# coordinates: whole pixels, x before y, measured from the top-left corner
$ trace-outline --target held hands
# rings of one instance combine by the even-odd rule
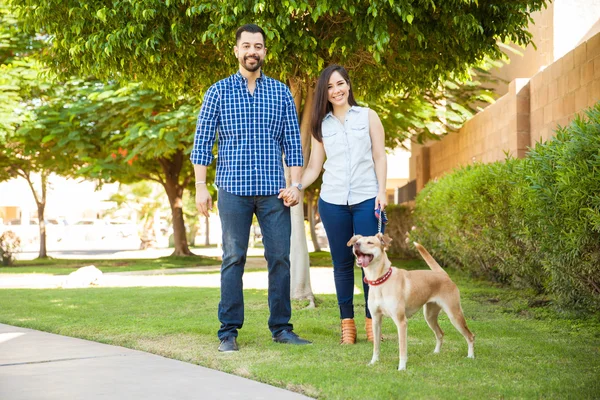
[[[206,185],[197,185],[196,188],[196,205],[198,212],[206,217],[210,216],[207,211],[212,210],[213,203],[212,205],[212,198],[209,193]]]
[[[294,206],[298,204],[300,200],[300,191],[296,186],[291,186],[284,189],[280,189],[279,192],[278,198],[283,199],[284,205],[288,207]]]

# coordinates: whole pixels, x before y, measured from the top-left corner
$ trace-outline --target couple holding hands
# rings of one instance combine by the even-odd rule
[[[221,297],[218,314],[221,324],[218,334],[220,341],[219,352],[238,351],[237,337],[244,320],[244,311],[242,279],[253,215],[257,216],[262,231],[268,270],[268,301],[270,313],[268,324],[274,342],[301,345],[312,343],[296,335],[291,324],[290,277],[290,263],[289,259],[291,230],[290,207],[299,204],[301,190],[313,184],[324,168],[319,204],[319,213],[329,241],[342,329],[342,344],[356,343],[353,300],[354,284],[354,255],[346,243],[354,235],[372,236],[378,232],[378,221],[374,212],[387,206],[386,191],[387,164],[384,143],[384,130],[378,115],[372,110],[357,105],[348,73],[341,65],[331,65],[323,70],[316,84],[311,116],[312,144],[309,164],[302,173],[303,159],[297,113],[289,87],[263,74],[261,70],[267,50],[264,31],[258,25],[248,24],[237,29],[234,52],[239,62],[239,71],[211,86],[206,93],[198,118],[193,149],[190,157],[194,166],[196,181],[196,203],[199,213],[207,216],[213,202],[206,185],[206,168],[215,158],[212,152],[218,130],[218,149],[216,183],[218,190],[218,208],[222,226],[223,259],[221,269]],[[369,341],[373,339],[371,316],[365,303],[365,327]],[[292,184],[286,188],[283,165],[283,155],[291,173]],[[363,283],[366,304],[369,286]]]

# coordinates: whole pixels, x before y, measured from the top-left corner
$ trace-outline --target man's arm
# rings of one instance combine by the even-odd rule
[[[219,95],[215,86],[211,86],[205,95],[201,110],[199,114],[196,129],[194,144],[190,158],[194,165],[196,196],[196,204],[198,212],[202,215],[208,217],[208,211],[212,209],[212,199],[207,187],[206,176],[207,167],[213,161],[214,157],[212,150],[215,140],[217,127],[219,120]]]
[[[293,98],[288,88],[286,99],[286,105],[284,115],[283,127],[284,131],[284,139],[283,148],[285,156],[286,165],[290,168],[292,186],[301,183],[302,173],[302,169],[304,162],[303,157],[301,139],[298,118]],[[301,190],[297,188],[288,188],[287,194],[284,198],[284,204],[287,206],[294,206],[299,203],[301,195]],[[282,198],[281,194],[279,197]]]
[[[212,210],[212,198],[208,191],[206,179],[207,166],[198,164],[194,164],[194,170],[196,182],[195,184],[196,192],[196,204],[198,212],[206,217],[210,216],[207,211]]]
[[[284,136],[283,145],[283,149],[285,156],[286,165],[290,167],[303,167],[304,163],[302,150],[302,146],[297,114],[294,102],[289,89],[287,89],[286,104],[284,113],[283,130]],[[298,180],[301,177],[301,169],[296,173],[300,175],[295,176]],[[292,175],[293,182],[299,182],[299,180],[295,181],[294,180],[294,175]]]

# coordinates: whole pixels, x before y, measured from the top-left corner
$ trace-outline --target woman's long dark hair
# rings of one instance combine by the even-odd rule
[[[322,142],[322,132],[321,128],[323,119],[333,108],[328,99],[328,86],[331,75],[337,71],[348,84],[349,85],[348,102],[351,106],[356,106],[358,105],[354,97],[348,73],[345,68],[337,64],[333,64],[325,68],[321,73],[318,79],[315,89],[313,104],[311,112],[311,132],[313,136],[317,141]]]

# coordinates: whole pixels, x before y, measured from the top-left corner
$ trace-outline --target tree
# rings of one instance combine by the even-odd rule
[[[193,188],[193,168],[186,158],[192,145],[196,115],[199,107],[193,100],[183,97],[173,100],[139,84],[131,83],[125,86],[72,79],[63,85],[64,91],[61,101],[39,110],[46,116],[38,121],[37,129],[45,132],[44,140],[56,140],[59,146],[76,147],[75,151],[82,167],[76,172],[80,175],[96,178],[103,182],[119,181],[125,184],[144,180],[156,181],[162,185],[168,197],[171,210],[174,235],[174,255],[192,255],[187,242],[183,211],[183,190]]]
[[[235,59],[231,55],[234,30],[243,23],[254,22],[262,26],[267,33],[267,73],[289,83],[300,115],[305,158],[309,155],[309,110],[314,79],[325,64],[338,63],[347,66],[353,77],[357,96],[368,102],[376,101],[388,93],[408,99],[439,88],[446,81],[468,79],[471,68],[489,57],[496,60],[502,56],[498,43],[511,41],[520,45],[530,44],[531,36],[527,31],[531,13],[545,6],[547,0],[521,0],[502,2],[487,0],[372,0],[359,3],[348,0],[275,1],[251,0],[245,2],[197,0],[98,1],[91,3],[82,0],[65,3],[59,0],[10,0],[30,30],[51,33],[54,45],[47,59],[63,74],[77,72],[107,79],[140,80],[160,91],[172,95],[185,92],[200,96],[208,85],[235,70]],[[295,236],[292,240],[292,265],[294,297],[313,296],[307,281],[308,257],[303,256],[306,243],[303,230],[298,229],[298,223],[303,223],[302,212],[293,211]]]
[[[68,177],[75,162],[67,148],[57,148],[56,142],[45,140],[41,132],[32,133],[32,129],[38,124],[38,108],[55,100],[59,86],[49,78],[43,76],[44,68],[34,57],[44,46],[43,38],[34,38],[20,30],[17,21],[10,13],[5,4],[0,1],[0,85],[3,89],[0,93],[0,140],[3,150],[0,154],[0,182],[19,177],[25,179],[31,189],[37,208],[40,237],[39,258],[47,258],[45,217],[46,196],[48,185],[48,177],[53,173]],[[35,177],[39,174],[39,182]]]

